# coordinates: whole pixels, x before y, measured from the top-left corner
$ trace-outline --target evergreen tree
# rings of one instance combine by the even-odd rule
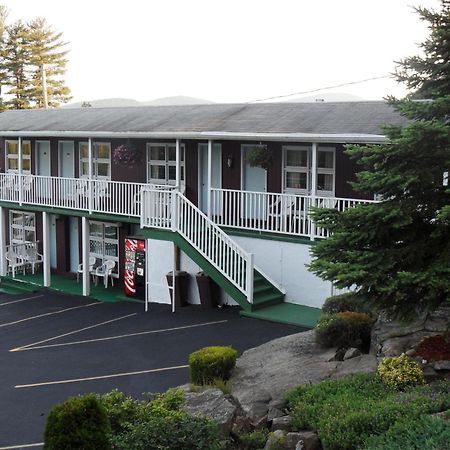
[[[332,281],[339,287],[353,287],[372,304],[402,310],[433,305],[450,300],[450,192],[444,178],[450,167],[450,2],[443,0],[439,11],[416,8],[422,19],[427,21],[430,32],[428,39],[421,45],[425,55],[411,57],[400,61],[396,75],[412,92],[404,100],[388,99],[394,108],[410,121],[403,127],[385,127],[385,133],[389,140],[386,145],[348,146],[346,152],[363,167],[353,188],[363,193],[380,194],[384,200],[379,203],[362,205],[343,212],[331,210],[314,211],[314,218],[318,224],[332,231],[332,236],[312,248],[313,260],[309,269],[324,279]]]
[[[6,74],[3,68],[2,60],[3,58],[3,50],[7,19],[8,15],[8,10],[4,5],[0,5],[0,111],[4,110],[3,90],[3,86],[6,80]]]
[[[36,107],[40,108],[45,107],[43,80],[43,76],[45,76],[46,82],[47,102],[49,107],[57,107],[61,103],[66,103],[71,99],[70,94],[70,90],[66,85],[62,76],[65,74],[67,61],[66,56],[68,52],[61,49],[67,44],[61,40],[62,36],[62,32],[56,32],[48,24],[44,18],[37,18],[29,24],[30,65],[32,72],[30,99]]]

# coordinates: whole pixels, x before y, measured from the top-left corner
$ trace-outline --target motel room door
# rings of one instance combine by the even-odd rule
[[[208,144],[201,143],[198,148],[199,150],[199,200],[198,204],[200,209],[206,214],[207,213],[208,195]],[[222,148],[221,144],[213,144],[212,153],[212,171],[211,188],[221,188],[222,184]],[[219,213],[220,206],[216,205],[215,215]]]

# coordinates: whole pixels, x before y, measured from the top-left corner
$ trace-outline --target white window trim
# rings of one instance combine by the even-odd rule
[[[175,147],[176,143],[152,143],[146,143],[146,161],[147,183],[162,185],[176,185],[176,180],[169,180],[169,167],[176,167],[176,161],[169,161],[169,147]],[[180,143],[180,166],[181,170],[180,177],[180,182],[183,186],[185,182],[185,145]],[[151,151],[152,147],[165,147],[165,160],[154,160],[150,159]],[[155,178],[151,178],[151,165],[156,166],[165,166],[165,179]]]
[[[310,191],[311,178],[311,157],[312,147],[309,143],[305,145],[286,145],[282,146],[282,184],[284,193],[292,193],[300,195],[308,195]],[[286,158],[286,153],[288,150],[301,151],[307,151],[307,166],[286,166],[287,156]],[[294,188],[289,188],[286,186],[287,180],[287,172],[291,172],[306,173],[307,179],[306,185],[306,189]]]
[[[92,145],[92,175],[93,179],[107,180],[111,179],[111,142],[93,142]],[[89,178],[89,174],[83,174],[83,163],[89,164],[89,157],[83,157],[81,149],[83,145],[88,145],[88,141],[79,142],[79,170],[80,178]],[[100,145],[105,145],[109,146],[109,158],[99,158],[97,154],[96,149]],[[108,164],[108,176],[98,175],[98,163],[103,164]]]
[[[332,152],[333,156],[333,168],[323,168],[317,167],[316,180],[317,182],[319,174],[332,175],[333,177],[333,183],[332,181],[333,188],[331,191],[325,190],[321,190],[317,189],[317,196],[326,196],[335,197],[336,169],[336,147],[332,146],[324,146],[319,145],[317,149],[318,155],[320,151]],[[319,161],[319,156],[316,160]],[[316,185],[318,186],[318,182]]]
[[[113,223],[96,221],[90,221],[90,224],[96,224],[102,226],[102,237],[94,236],[90,234],[90,228],[89,231],[89,241],[96,241],[100,243],[103,251],[103,253],[98,253],[89,251],[89,255],[92,256],[101,261],[102,265],[108,258],[116,262],[116,266],[115,269],[117,273],[114,272],[110,275],[115,278],[119,278],[120,268],[120,250],[119,241],[120,243],[119,235],[120,231],[117,223]],[[106,238],[105,235],[105,226],[117,228],[117,239]],[[105,255],[105,243],[116,245],[117,247],[117,256]]]
[[[36,242],[36,217],[35,213],[22,211],[10,210],[9,215],[10,240],[10,244],[19,244],[25,242]],[[23,239],[14,239],[14,235],[13,230],[16,229],[20,229],[22,235],[24,239],[25,235],[25,231],[33,232],[34,238],[32,241],[27,241]],[[33,226],[26,226],[24,222],[24,218],[25,214],[33,216]],[[13,218],[13,214],[20,215],[22,218],[21,223],[14,223]]]
[[[31,174],[31,155],[32,151],[31,146],[31,140],[23,140],[22,143],[22,174]],[[17,173],[20,171],[17,169],[9,169],[9,160],[19,160],[19,154],[8,154],[8,144],[13,143],[19,145],[19,140],[5,140],[5,165],[6,173]],[[30,147],[30,155],[23,154],[23,148],[24,144],[28,144]],[[23,160],[30,160],[30,170],[23,169]]]

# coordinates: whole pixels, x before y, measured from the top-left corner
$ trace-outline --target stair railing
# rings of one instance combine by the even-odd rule
[[[235,242],[180,192],[175,189],[168,190],[156,189],[149,186],[142,189],[141,226],[167,229],[178,233],[194,248],[216,269],[240,291],[244,294],[249,304],[253,303],[254,265],[253,254],[247,252]]]

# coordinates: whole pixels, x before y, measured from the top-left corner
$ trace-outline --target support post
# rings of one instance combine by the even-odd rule
[[[311,173],[311,206],[316,207],[317,182],[317,143],[312,143],[312,150]],[[312,221],[309,211],[308,213],[308,220],[310,223],[310,240],[313,241],[315,240],[316,230],[316,224]]]
[[[208,156],[207,177],[207,215],[210,219],[212,215],[212,197],[211,193],[212,183],[212,140],[208,140]]]
[[[20,136],[18,139],[18,173],[19,201],[19,205],[22,205],[23,201],[22,179],[23,165],[23,156],[22,139]]]
[[[4,208],[0,206],[0,276],[5,276],[7,272],[6,255],[6,236],[5,219]]]
[[[174,242],[173,247],[173,258],[172,279],[172,313],[175,313],[176,291],[176,271],[177,273],[176,264],[176,246]]]
[[[254,256],[251,252],[247,261],[246,286],[247,296],[248,303],[253,304],[253,298],[254,276]]]
[[[43,223],[43,267],[44,287],[50,287],[51,283],[50,260],[50,228],[49,213],[43,211],[42,215]]]
[[[176,138],[176,183],[177,189],[181,191],[181,161],[180,144],[180,140]]]
[[[90,296],[90,284],[89,261],[89,220],[83,216],[82,219],[82,263],[83,271],[82,275],[83,287],[83,296]]]
[[[88,184],[89,214],[92,214],[93,206],[93,175],[92,171],[93,167],[92,143],[92,138],[88,138],[88,163],[89,167],[88,174]]]

